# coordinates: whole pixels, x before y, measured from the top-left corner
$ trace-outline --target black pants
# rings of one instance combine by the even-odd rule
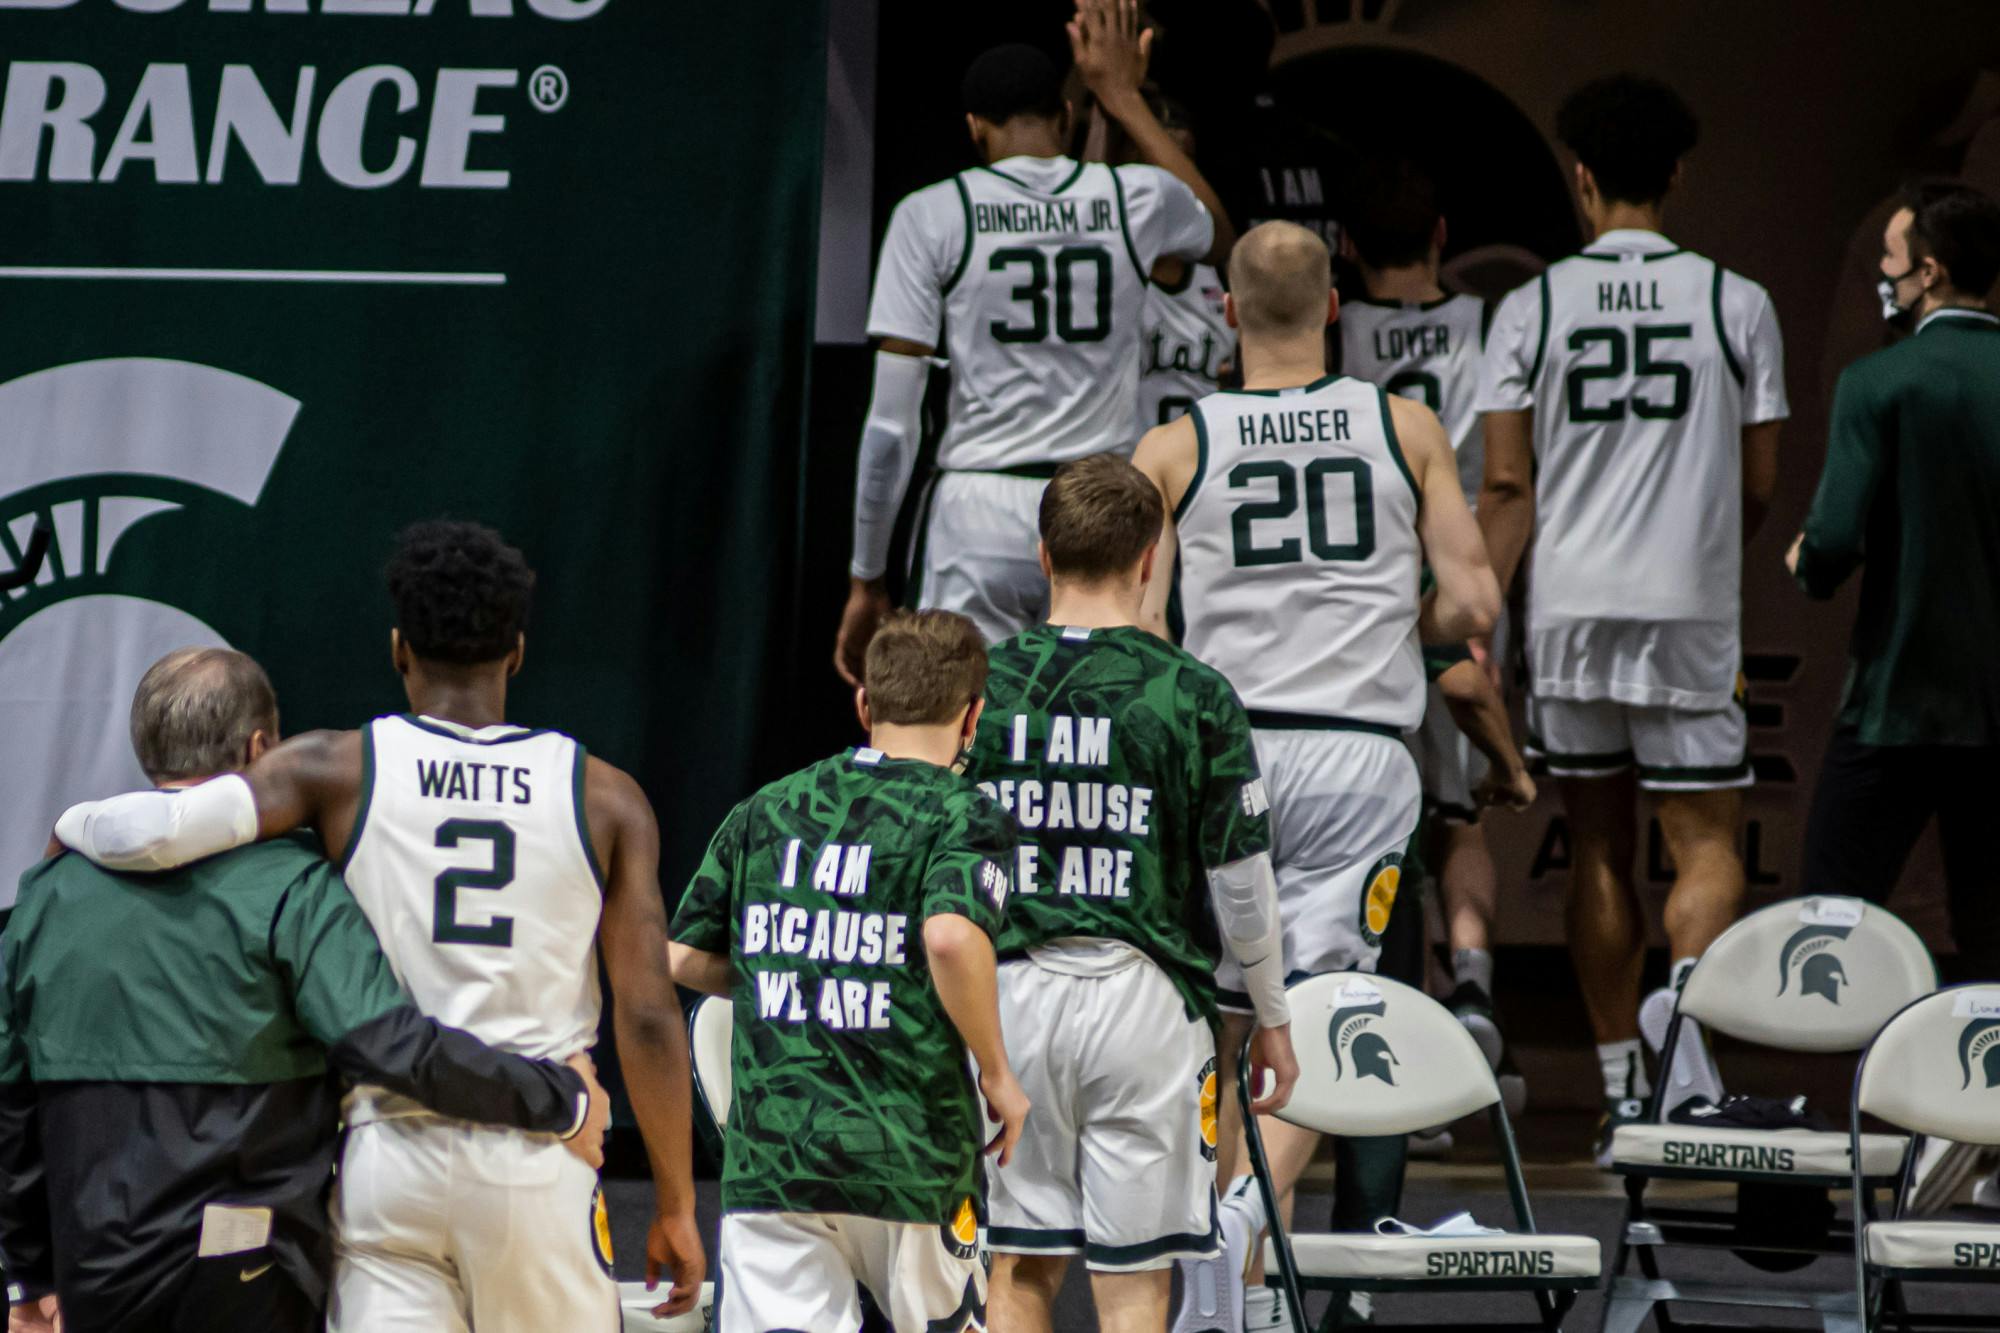
[[[62,1295],[66,1329],[73,1333],[320,1333],[326,1316],[322,1301],[308,1296],[282,1265],[272,1263],[267,1250],[243,1254],[195,1259],[188,1267],[183,1278],[158,1298],[146,1301],[136,1310],[128,1303],[96,1299],[96,1292],[73,1292]]]
[[[1932,818],[1938,821],[1952,934],[1965,980],[2000,980],[2000,804],[2000,747],[1912,746],[1878,747],[1861,744],[1851,730],[1834,734],[1821,769],[1806,828],[1802,889],[1804,893],[1852,895],[1880,905],[1889,898],[1910,851]]]

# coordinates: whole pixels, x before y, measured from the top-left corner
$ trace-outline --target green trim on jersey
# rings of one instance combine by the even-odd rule
[[[941,297],[948,297],[961,279],[969,266],[974,243],[973,209],[968,190],[963,178],[963,172],[952,177],[960,200],[964,222],[964,241],[958,263],[941,288]]]
[[[1121,233],[1128,256],[1143,287],[1151,284],[1151,276],[1141,261],[1130,231],[1127,203],[1121,179],[1115,167],[1108,168],[1113,183],[1119,216]]]
[[[1246,714],[1251,727],[1258,730],[1288,730],[1353,731],[1379,735],[1395,739],[1404,737],[1403,729],[1393,725],[1346,717],[1261,709],[1247,709]]]
[[[1432,300],[1420,302],[1410,302],[1396,299],[1376,298],[1365,294],[1358,294],[1346,299],[1345,303],[1380,308],[1404,310],[1427,311],[1440,308],[1455,299],[1458,294],[1447,292],[1442,296]]]
[[[1752,771],[1748,755],[1733,764],[1713,766],[1661,766],[1637,765],[1640,777],[1663,781],[1679,781],[1694,782],[1723,781],[1740,778]]]
[[[1175,507],[1173,516],[1177,525],[1191,506],[1207,471],[1210,452],[1208,433],[1203,415],[1197,402],[1186,415],[1192,421],[1197,439],[1197,453],[1196,468],[1187,488]],[[1178,569],[1178,553],[1176,557]]]
[[[1392,411],[1386,391],[1378,386],[1377,390],[1386,447],[1421,509],[1423,498],[1422,493],[1407,462],[1394,426]]]
[[[1300,393],[1317,391],[1345,377],[1340,372],[1330,372],[1303,386],[1292,386],[1276,389],[1258,389],[1242,388],[1217,390],[1217,394],[1236,394],[1252,396],[1276,398],[1288,393]]]
[[[346,848],[334,865],[337,870],[344,872],[358,850],[365,829],[372,800],[376,766],[372,722],[361,728],[362,770],[355,821]]]
[[[606,887],[605,873],[600,859],[596,854],[586,813],[586,774],[588,755],[586,747],[579,741],[574,746],[573,797],[573,813],[583,854],[601,895]]]
[[[1724,272],[1719,263],[1713,263],[1714,271],[1711,292],[1711,310],[1717,338],[1727,365],[1739,388],[1745,386],[1745,372],[1730,343],[1724,327],[1722,307]]]
[[[1020,479],[1047,481],[1053,478],[1061,462],[1037,463],[994,468],[939,468],[940,473],[971,475],[1005,476]]]
[[[465,743],[486,746],[512,743],[548,734],[548,729],[517,728],[510,734],[494,737],[478,737],[437,723],[414,713],[396,714],[402,720],[419,729],[444,738]]]
[[[1497,308],[1497,303],[1480,299],[1480,342],[1482,353],[1486,348],[1491,323]]]
[[[1191,287],[1197,262],[1193,260],[1182,260],[1183,268],[1183,277],[1177,285],[1171,285],[1156,278],[1153,282],[1153,287],[1164,295],[1176,296],[1186,291]]]
[[[1081,1253],[1087,1242],[1086,1233],[1080,1229],[1057,1229],[1014,1227],[988,1227],[987,1232],[989,1246],[1007,1252],[1063,1254]]]
[[[1632,252],[1602,252],[1582,250],[1574,257],[1599,262],[1621,262],[1630,257]],[[1657,252],[1640,252],[1639,257],[1644,263],[1670,258],[1686,252],[1679,247]]]
[[[1541,300],[1540,325],[1536,351],[1528,378],[1529,389],[1531,393],[1544,363],[1551,322],[1551,296],[1548,274],[1546,268],[1538,278]]]
[[[989,164],[981,164],[974,169],[985,171],[1006,181],[1020,189],[1033,193],[1044,193],[1040,188],[1001,171]],[[1058,185],[1046,193],[1053,195],[1060,194],[1077,181],[1088,163],[1083,162],[1075,162],[1073,171]]]

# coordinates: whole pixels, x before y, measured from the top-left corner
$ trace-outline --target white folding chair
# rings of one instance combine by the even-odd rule
[[[1493,1075],[1473,1038],[1448,1010],[1419,991],[1386,978],[1357,973],[1330,973],[1307,978],[1288,988],[1300,1080],[1279,1118],[1302,1127],[1342,1137],[1405,1134],[1487,1109],[1498,1141],[1517,1231],[1495,1236],[1451,1237],[1341,1233],[1288,1234],[1279,1221],[1278,1199],[1254,1116],[1250,1116],[1249,1060],[1243,1059],[1239,1079],[1251,1164],[1271,1222],[1265,1262],[1287,1291],[1295,1333],[1307,1333],[1301,1291],[1335,1292],[1321,1329],[1341,1327],[1350,1292],[1530,1292],[1539,1314],[1531,1323],[1398,1325],[1405,1328],[1465,1328],[1558,1329],[1578,1291],[1596,1286],[1601,1269],[1600,1245],[1594,1237],[1537,1234],[1512,1134]]]
[[[1981,1145],[2000,1145],[2000,985],[1988,983],[1946,989],[1910,1004],[1889,1021],[1864,1054],[1855,1082],[1853,1117],[1857,1127],[1863,1112],[1917,1135]],[[1901,1289],[1906,1282],[2000,1284],[2000,1223],[1965,1220],[1906,1220],[1903,1215],[1913,1181],[1907,1162],[1888,1219],[1866,1222],[1855,1242],[1856,1279],[1864,1330],[1891,1329],[1904,1333],[2000,1327],[2000,1298],[1988,1314],[1910,1314]],[[1858,1198],[1866,1184],[1856,1171],[1852,1185]]]
[[[1612,1169],[1625,1177],[1628,1207],[1611,1271],[1602,1326],[1606,1333],[1634,1333],[1656,1306],[1672,1302],[1817,1311],[1828,1332],[1859,1328],[1852,1289],[1810,1290],[1662,1277],[1656,1251],[1674,1247],[1728,1250],[1766,1272],[1802,1267],[1819,1257],[1848,1253],[1853,1227],[1833,1219],[1829,1192],[1857,1178],[1886,1189],[1902,1168],[1910,1141],[1903,1135],[1693,1125],[1668,1121],[1664,1095],[1655,1094],[1648,1122],[1616,1128],[1612,1139]],[[1935,965],[1919,938],[1892,914],[1854,898],[1820,897],[1777,902],[1737,922],[1705,951],[1683,985],[1659,1066],[1669,1070],[1687,1020],[1762,1047],[1801,1053],[1859,1052],[1899,1008],[1936,989]],[[1736,1205],[1728,1208],[1646,1206],[1646,1184],[1656,1177],[1736,1184]],[[1873,1189],[1856,1194],[1856,1218],[1874,1215]],[[1690,1326],[1661,1309],[1661,1328]]]
[[[695,1091],[719,1135],[726,1123],[731,1095],[731,1048],[733,1036],[733,1010],[731,1000],[706,995],[697,1001],[689,1017],[690,1045]],[[622,1333],[705,1333],[712,1319],[716,1293],[714,1282],[704,1283],[696,1311],[669,1319],[656,1319],[649,1311],[662,1300],[659,1292],[646,1292],[643,1282],[621,1282]],[[718,1256],[710,1255],[710,1269],[714,1272]]]

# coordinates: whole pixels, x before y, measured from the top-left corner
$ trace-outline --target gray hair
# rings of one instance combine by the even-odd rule
[[[278,712],[275,692],[263,669],[251,657],[225,648],[183,648],[167,654],[149,669],[138,686],[131,710],[130,733],[135,753],[148,778],[156,783],[207,777],[240,769],[252,734],[261,729],[275,742],[277,738]]]

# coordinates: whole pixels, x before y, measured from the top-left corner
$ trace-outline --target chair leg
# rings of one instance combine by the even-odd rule
[[[1637,1333],[1654,1309],[1655,1302],[1648,1296],[1617,1296],[1606,1297],[1601,1333]]]

